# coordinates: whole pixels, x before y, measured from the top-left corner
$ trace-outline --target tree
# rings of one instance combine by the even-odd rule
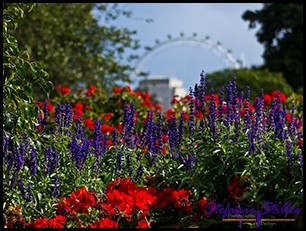
[[[242,18],[247,21],[249,21],[249,28],[255,28],[259,23],[260,27],[256,34],[258,41],[263,44],[265,49],[263,54],[264,62],[263,68],[267,68],[271,71],[276,72],[282,72],[286,80],[293,88],[295,90],[302,86],[303,82],[303,3],[264,3],[262,9],[253,11],[249,10],[243,13]]]
[[[223,85],[225,90],[227,83],[231,80],[233,75],[237,76],[236,77],[237,88],[238,92],[243,91],[245,95],[246,93],[247,86],[250,86],[251,94],[251,100],[253,100],[260,95],[260,89],[263,88],[265,94],[269,94],[276,90],[278,90],[287,96],[291,95],[293,92],[293,90],[289,84],[284,80],[282,73],[278,73],[272,72],[266,69],[261,69],[254,67],[250,69],[245,68],[237,69],[226,69],[208,74],[206,74],[206,84],[208,89],[207,93],[208,95],[210,90],[212,87],[217,95]]]
[[[20,42],[20,46],[28,51],[31,56],[38,60],[42,61],[44,67],[50,75],[52,82],[56,85],[61,84],[66,85],[71,87],[79,82],[102,87],[107,91],[110,91],[112,87],[116,85],[117,81],[130,82],[129,73],[134,69],[127,63],[136,57],[132,55],[125,57],[126,49],[136,50],[139,46],[139,41],[132,38],[136,31],[131,31],[126,28],[118,28],[110,23],[120,16],[130,17],[132,13],[118,9],[117,4],[103,3],[62,3],[58,4],[46,3],[37,3],[36,9],[19,22],[19,27],[16,31],[15,35]],[[100,22],[94,13],[101,17]]]
[[[35,107],[35,94],[33,88],[34,85],[41,87],[42,89],[48,96],[53,89],[53,85],[49,80],[49,74],[44,70],[39,62],[33,60],[27,53],[20,49],[19,42],[13,35],[13,31],[19,26],[17,22],[19,18],[23,18],[25,14],[28,14],[36,5],[32,3],[3,3],[3,129],[4,135],[9,135],[16,138],[21,135],[21,131],[28,134],[35,132],[35,123],[38,113]]]

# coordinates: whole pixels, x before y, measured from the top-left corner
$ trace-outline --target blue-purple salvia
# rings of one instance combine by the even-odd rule
[[[135,124],[136,112],[134,102],[130,103],[132,104],[125,104],[124,109],[124,115],[122,123],[122,133],[124,140],[128,147],[135,149],[136,145],[133,139],[132,140],[134,130],[135,128]]]
[[[258,141],[260,151],[262,151],[262,144],[263,138],[262,136],[265,131],[264,130],[265,125],[264,122],[264,91],[262,88],[260,92],[261,94],[261,96],[255,101],[254,105],[256,109],[255,118],[255,123],[253,127],[253,128],[255,132],[254,136],[255,135],[254,139]]]
[[[240,138],[240,115],[239,104],[237,104],[233,107],[235,107],[234,118],[235,134],[235,140],[233,141],[238,142]]]
[[[115,174],[121,169],[122,165],[122,157],[123,155],[122,150],[119,150],[118,154],[117,155],[117,159],[115,171]]]
[[[301,169],[303,172],[303,154],[300,152],[298,152],[298,157]]]
[[[158,113],[157,115],[158,119],[157,123],[155,127],[156,131],[156,137],[155,137],[157,141],[156,149],[155,153],[161,153],[162,151],[163,144],[162,139],[162,119],[163,115],[162,113]]]
[[[224,116],[223,107],[224,91],[224,87],[223,85],[219,91],[219,104],[218,108],[219,114],[219,118],[222,118],[223,120]],[[224,131],[223,130],[223,128],[221,125],[220,127],[220,132]]]
[[[30,154],[30,160],[28,162],[28,166],[30,170],[30,177],[32,178],[36,175],[38,167],[37,160],[36,152],[35,148],[32,148]]]
[[[178,130],[177,125],[176,118],[175,116],[171,116],[167,121],[168,133],[167,131],[168,138],[169,150],[172,158],[176,158],[179,156],[176,154],[180,153],[177,151],[176,153],[175,148],[177,148],[180,146],[177,139]]]
[[[112,139],[113,145],[117,146],[116,145],[118,144],[117,131],[118,130],[114,129],[112,135]]]
[[[293,177],[294,177],[293,164],[292,146],[292,143],[289,138],[287,133],[288,133],[286,130],[285,134],[286,132],[286,154],[289,162],[290,172],[292,176]]]
[[[98,120],[96,120],[94,130],[94,137],[92,143],[93,150],[92,151],[95,156],[95,162],[94,167],[95,165],[95,171],[99,171],[99,166],[101,158],[101,156],[105,153],[106,149],[106,141],[104,138],[104,136],[101,130],[101,122]]]
[[[200,127],[199,125],[200,133],[200,138],[198,138],[204,142],[205,141],[204,132],[204,128],[205,122],[203,116],[200,121]]]
[[[255,137],[255,132],[256,132],[254,127],[252,126],[249,131],[248,134],[249,148],[249,152],[250,154],[254,154],[256,150]]]
[[[251,128],[252,123],[251,118],[251,114],[249,109],[250,97],[250,86],[247,86],[246,89],[245,104],[244,108],[245,112],[245,117],[244,115],[245,120],[243,130],[245,132],[249,129]]]
[[[5,135],[3,135],[3,161],[4,163],[7,158],[8,154],[9,142],[9,138]]]
[[[71,105],[69,101],[68,100],[65,104],[65,108],[63,112],[64,112],[65,117],[64,122],[64,127],[68,128],[72,126],[73,118],[72,106]]]
[[[82,117],[78,116],[76,122],[76,126],[74,136],[77,139],[82,140],[84,138],[85,132],[82,126]]]
[[[50,145],[45,151],[44,160],[44,171],[43,171],[45,176],[49,174],[50,170],[50,165],[53,163],[50,163],[52,158],[52,151],[53,151]]]
[[[34,204],[34,200],[31,188],[33,185],[32,183],[28,183],[27,186],[27,202],[31,202],[30,201]]]
[[[273,99],[272,104],[272,106],[270,112],[270,116],[272,116],[274,120],[275,127],[274,131],[276,135],[276,137],[281,139],[283,142],[285,138],[284,133],[283,115],[281,108],[280,94],[279,90],[277,96]]]
[[[136,181],[140,179],[142,177],[143,171],[144,169],[142,165],[140,165],[137,171],[136,180],[135,178]]]
[[[22,197],[26,200],[27,200],[27,196],[25,190],[23,182],[24,177],[22,174],[18,180],[18,189],[21,193]]]
[[[290,117],[291,115],[291,121],[289,123],[289,128],[290,134],[294,135],[295,137],[297,134],[297,130],[295,124],[294,126],[294,122],[296,119],[294,117],[294,113],[296,108],[293,104],[291,107],[291,112]]]
[[[203,70],[200,75],[201,79],[200,77],[200,81],[199,98],[199,111],[203,113],[204,111],[204,100],[205,92],[207,89],[205,81],[205,77],[204,72]]]
[[[88,157],[89,151],[90,153],[90,148],[91,144],[89,140],[87,138],[83,138],[81,148],[81,152],[76,157],[76,161],[77,167],[78,169],[82,169],[83,168]]]
[[[128,153],[126,159],[126,167],[128,171],[129,175],[129,177],[132,177],[132,172],[133,174],[131,167],[131,153]]]
[[[194,92],[195,106],[196,111],[199,111],[199,97],[198,84],[195,84],[194,88]]]
[[[190,112],[189,117],[189,123],[188,123],[190,131],[191,137],[194,135],[195,130],[194,113],[194,102],[193,91],[191,87],[190,89],[190,94],[189,92],[190,97],[189,104],[189,108]]]
[[[54,198],[58,198],[60,194],[60,189],[62,181],[60,182],[59,184],[58,179],[57,175],[54,179],[54,185],[52,195]]]
[[[52,155],[51,159],[49,163],[50,163],[49,167],[50,171],[50,174],[54,172],[58,166],[59,159],[59,155],[57,151],[58,150],[52,150]]]

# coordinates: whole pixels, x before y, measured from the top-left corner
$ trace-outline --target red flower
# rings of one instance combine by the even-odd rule
[[[114,208],[111,204],[102,203],[101,205],[103,206],[109,215],[116,215],[116,212]]]
[[[83,187],[74,193],[73,191],[71,197],[66,199],[66,203],[72,206],[73,208],[76,212],[89,214],[89,208],[94,206],[95,202],[96,202],[94,194],[96,193],[91,193],[87,192],[85,187]]]
[[[97,88],[95,86],[91,85],[90,87],[89,85],[89,90],[93,91]]]
[[[118,228],[118,223],[116,223],[116,222],[112,220],[107,217],[103,219],[94,223],[95,224],[90,224],[91,228]]]
[[[189,117],[187,113],[183,112],[185,113],[182,113],[182,116],[185,121],[188,120]]]
[[[128,92],[132,92],[132,91],[130,87],[130,86],[127,85],[122,88],[126,89]]]
[[[85,118],[87,119],[84,119],[83,123],[91,130],[94,130],[95,125],[91,119],[89,118]]]
[[[60,215],[57,216],[49,220],[46,218],[38,218],[35,222],[31,222],[27,224],[28,227],[37,228],[64,228],[63,225],[64,224],[66,223],[66,218],[64,216]]]
[[[205,207],[207,203],[207,199],[208,198],[204,197],[198,202],[198,205],[202,213],[206,214],[207,212]]]
[[[168,120],[171,116],[175,116],[175,112],[170,108],[171,109],[168,109],[166,113],[167,113],[167,118]]]
[[[150,227],[145,220],[140,220],[135,228],[150,228]]]
[[[70,88],[66,87],[62,87],[60,90],[62,94],[66,95],[70,93]]]
[[[175,190],[172,188],[166,187],[168,188],[166,188],[162,191],[159,192],[157,198],[157,208],[162,209],[168,206],[170,197],[172,192]]]
[[[297,141],[297,145],[300,146],[298,147],[302,149],[303,147],[303,139],[301,137],[301,139]]]
[[[60,90],[62,87],[62,85],[60,83],[58,86],[57,84],[54,88],[55,90],[58,89]]]
[[[272,102],[272,97],[270,95],[266,94],[264,96],[264,106],[266,106]]]
[[[48,103],[48,109],[49,111],[53,111],[54,110],[54,106],[50,103]]]
[[[113,128],[115,127],[104,124],[102,124],[101,129],[102,132],[105,133],[109,134],[115,129]]]
[[[186,94],[184,98],[188,100],[188,102],[191,98],[191,97],[188,93],[187,96]]]
[[[166,143],[168,140],[168,136],[166,134],[162,134],[162,139],[163,143]]]
[[[170,103],[173,104],[181,102],[177,99],[178,95],[174,95]]]
[[[73,109],[74,110],[81,110],[82,112],[84,105],[81,103],[76,103]]]
[[[240,113],[241,117],[244,117],[245,115],[245,109],[243,107],[241,110],[240,108]]]
[[[143,189],[138,190],[137,195],[136,193],[135,198],[136,206],[137,206],[139,210],[146,211],[150,210],[150,208],[154,206],[156,202],[157,196],[152,195],[148,190],[143,188]]]
[[[117,190],[113,190],[107,193],[106,194],[108,203],[115,207],[120,211],[124,212],[125,215],[130,215],[128,214],[133,213],[133,215],[136,211],[136,209],[134,205],[134,202],[133,197],[124,192],[120,192]]]
[[[192,195],[192,192],[190,190],[186,190],[182,189],[181,190],[172,192],[171,197],[170,195],[170,200],[173,204],[175,209],[176,208],[181,208],[182,206],[185,211],[186,212],[190,212],[190,206],[189,195]]]
[[[49,220],[46,218],[38,218],[32,225],[33,228],[48,228],[48,226]]]
[[[42,131],[42,127],[43,129],[42,125],[40,125],[37,127],[37,131],[40,131],[38,132]]]
[[[163,107],[159,104],[155,104],[155,108],[158,110],[161,110],[162,108]]]
[[[291,123],[292,120],[291,115],[290,113],[286,113],[285,117],[286,117],[288,123]]]
[[[275,98],[279,95],[277,94],[280,94],[280,99],[281,103],[285,103],[287,99],[286,100],[286,96],[282,93],[280,93],[280,92],[276,90],[277,91],[273,91],[271,94],[273,98]]]
[[[120,88],[114,88],[113,93],[116,94],[121,92],[123,90]]]
[[[111,112],[107,112],[103,119],[104,121],[108,121],[112,116],[113,118],[113,113]]]

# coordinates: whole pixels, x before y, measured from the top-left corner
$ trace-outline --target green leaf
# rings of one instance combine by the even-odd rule
[[[29,64],[30,68],[35,75],[37,74],[37,70],[35,69],[34,64]]]
[[[43,90],[47,95],[49,98],[50,93],[53,91],[54,87],[53,83],[51,81],[47,81],[46,84],[45,84],[41,86]]]

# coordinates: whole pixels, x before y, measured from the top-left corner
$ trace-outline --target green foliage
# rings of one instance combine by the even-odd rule
[[[210,88],[214,88],[216,95],[221,88],[221,87],[226,85],[229,80],[235,75],[237,84],[238,92],[244,91],[245,94],[246,90],[246,86],[250,86],[251,94],[251,99],[254,100],[260,93],[260,89],[263,88],[265,94],[270,94],[272,91],[277,90],[286,95],[290,95],[293,91],[291,87],[287,84],[281,73],[274,73],[269,71],[265,69],[263,70],[255,68],[250,69],[244,68],[239,69],[226,69],[208,74],[206,74],[206,84],[208,88],[209,93]]]
[[[39,62],[32,61],[28,53],[22,51],[19,46],[18,40],[13,35],[14,30],[16,30],[18,26],[17,20],[24,17],[25,11],[30,12],[34,8],[35,4],[3,3],[3,98],[4,132],[12,132],[19,136],[20,132],[29,129],[34,128],[34,121],[37,116],[37,112],[34,107],[34,95],[33,86],[40,86],[48,96],[53,89],[53,84],[48,79],[49,74],[44,70]]]
[[[133,68],[128,64],[136,56],[126,57],[126,50],[134,50],[139,47],[138,40],[134,39],[135,31],[131,31],[126,28],[118,28],[110,23],[121,16],[130,17],[132,13],[118,9],[117,4],[105,3],[65,3],[61,4],[43,3],[37,3],[37,8],[25,16],[25,20],[19,22],[20,26],[15,33],[16,38],[20,41],[20,46],[28,51],[32,57],[43,62],[43,66],[50,74],[52,81],[55,85],[62,84],[70,87],[80,82],[101,87],[108,91],[119,81],[130,82],[129,73]],[[98,17],[102,18],[98,21]]]
[[[247,10],[242,16],[243,19],[249,22],[249,28],[254,29],[258,25],[260,26],[256,34],[258,41],[263,44],[265,49],[263,54],[264,62],[264,67],[274,72],[282,72],[287,82],[296,90],[303,84],[303,30],[304,32],[303,23],[303,3],[288,3],[284,4],[274,3],[264,3],[262,9],[253,11]]]

